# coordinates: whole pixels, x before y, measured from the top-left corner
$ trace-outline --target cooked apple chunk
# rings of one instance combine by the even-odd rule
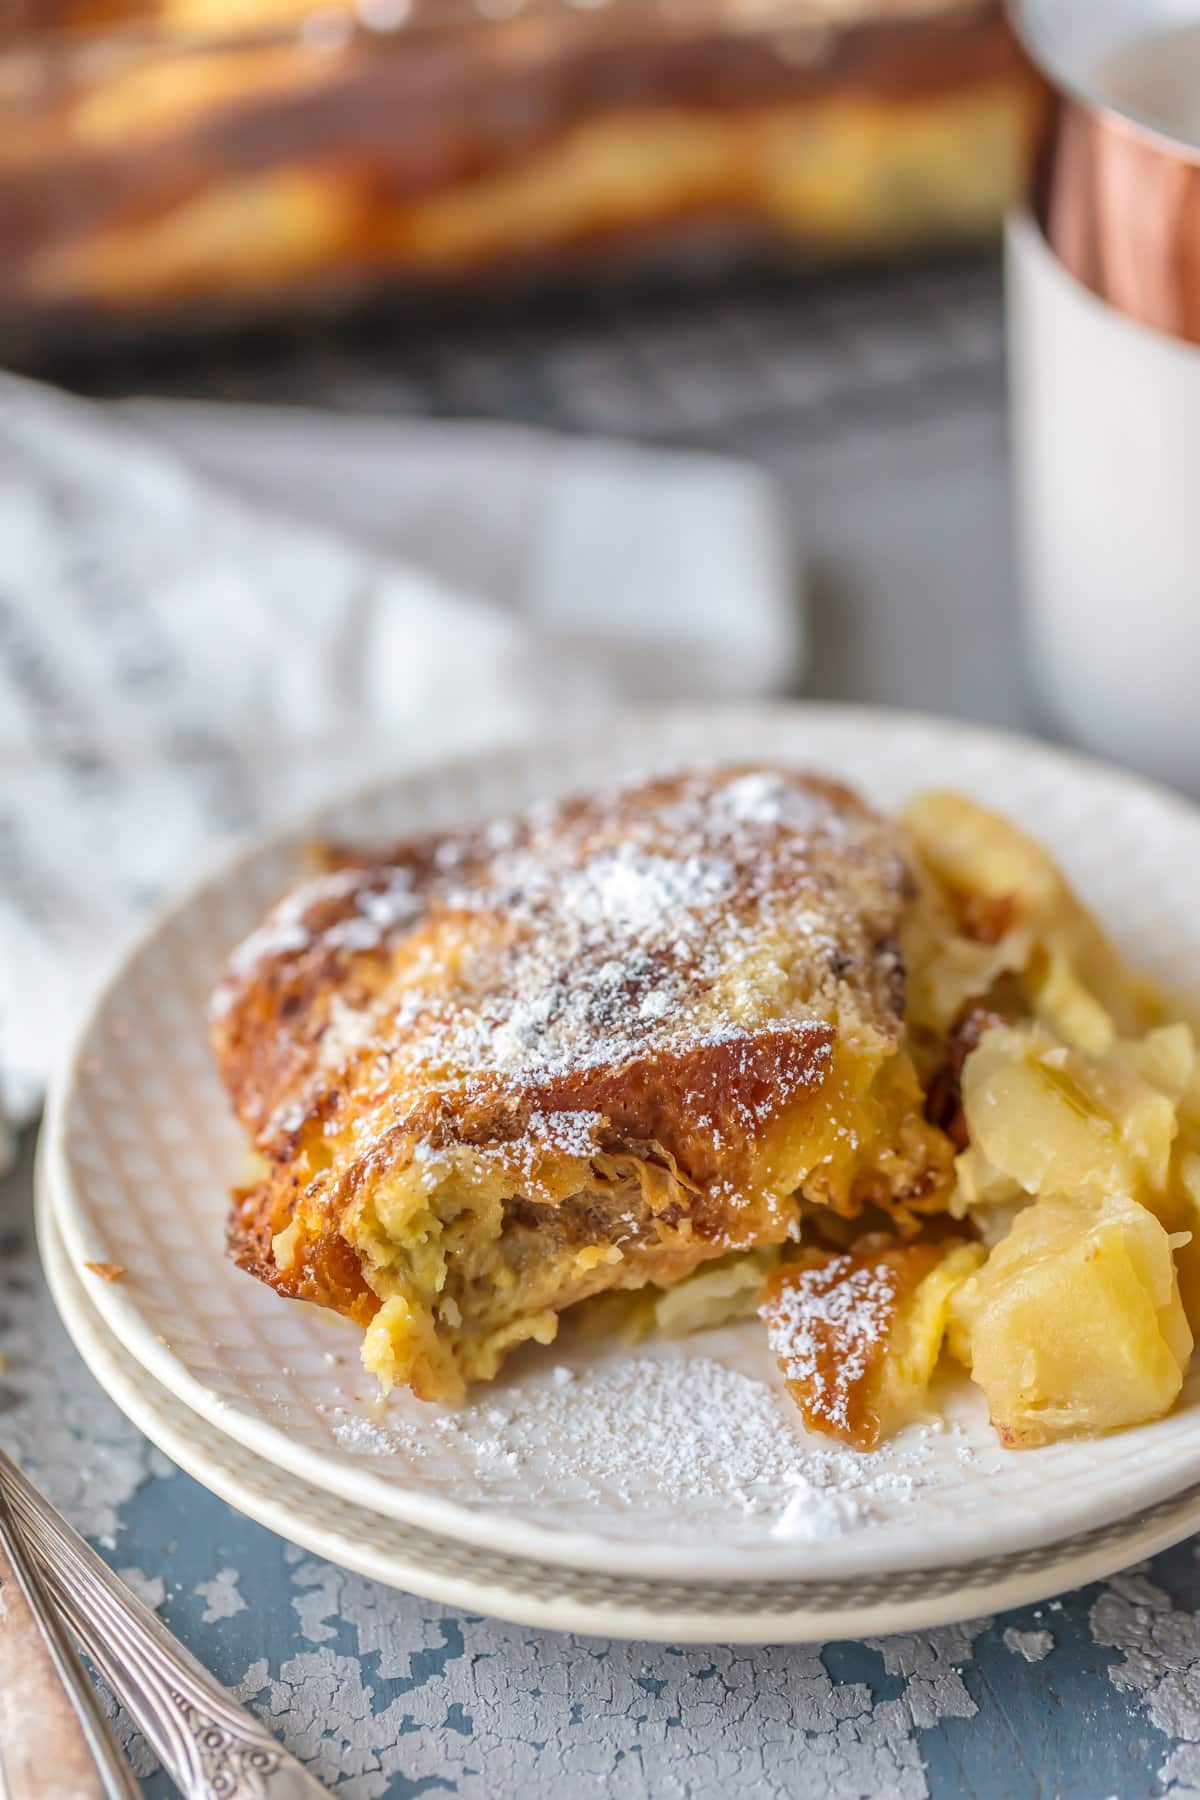
[[[1110,1028],[1125,1036],[1136,1036],[1164,1020],[1164,997],[1153,983],[1130,971],[1044,848],[1005,818],[961,794],[940,791],[921,794],[906,807],[902,816],[918,847],[925,866],[958,916],[954,949],[958,960],[968,954],[959,933],[974,943],[981,970],[994,976],[1003,968],[1020,974],[1035,1012],[1057,1026],[1066,1025],[1091,1048],[1105,1048],[1101,1033]],[[940,945],[933,946],[939,982],[944,988],[949,974]],[[978,999],[986,990],[978,985],[960,997]]]
[[[992,1421],[1003,1442],[1016,1448],[1043,1444],[1068,1435],[1095,1434],[1147,1421],[1165,1414],[1179,1393],[1194,1341],[1180,1299],[1169,1233],[1145,1207],[1122,1195],[1099,1199],[1055,1198],[1040,1199],[1016,1216],[1009,1234],[993,1249],[984,1267],[963,1283],[952,1296],[952,1347],[969,1362],[972,1375],[987,1397]]]
[[[965,1061],[962,1077],[962,1104],[971,1145],[991,1166],[1029,1193],[1100,1196],[1118,1184],[1133,1192],[1164,1189],[1177,1122],[1176,1106],[1168,1094],[1140,1071],[1136,1054],[1144,1045],[1098,1057],[1059,1042],[1042,1029],[990,1029]]]
[[[864,1239],[846,1255],[809,1251],[777,1272],[765,1287],[759,1310],[768,1328],[768,1341],[807,1427],[866,1451],[910,1421],[919,1411],[941,1351],[953,1292],[983,1262],[983,1248],[957,1240],[934,1243],[903,1243],[883,1234]]]

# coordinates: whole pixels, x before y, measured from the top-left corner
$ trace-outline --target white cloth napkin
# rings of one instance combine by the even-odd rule
[[[719,457],[649,451],[486,424],[397,423],[349,416],[150,402],[103,408],[0,375],[0,1125],[30,1119],[93,984],[122,937],[219,846],[352,781],[526,733],[553,717],[581,718],[629,698],[758,695],[794,683],[803,657],[803,618],[793,549],[778,498],[764,475]]]

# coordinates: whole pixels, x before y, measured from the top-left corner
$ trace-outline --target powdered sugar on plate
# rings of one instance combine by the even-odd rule
[[[472,1464],[476,1482],[500,1503],[515,1500],[535,1509],[541,1496],[592,1508],[690,1519],[721,1514],[723,1526],[741,1520],[757,1534],[794,1541],[827,1539],[889,1518],[919,1491],[945,1480],[946,1458],[933,1456],[933,1443],[960,1427],[914,1428],[880,1451],[864,1455],[804,1431],[792,1403],[780,1389],[709,1356],[666,1346],[656,1354],[616,1357],[577,1369],[561,1363],[452,1412],[427,1408],[377,1421],[337,1406],[327,1411],[331,1434],[342,1451],[417,1466],[447,1454]]]

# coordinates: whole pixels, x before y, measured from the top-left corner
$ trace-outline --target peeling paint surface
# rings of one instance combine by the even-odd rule
[[[1200,1797],[1200,1560],[1187,1544],[1100,1586],[1003,1617],[868,1642],[750,1649],[718,1645],[681,1649],[566,1637],[466,1615],[373,1584],[291,1546],[238,1515],[155,1453],[98,1390],[69,1345],[42,1285],[31,1241],[29,1146],[19,1168],[0,1188],[0,1439],[197,1656],[270,1724],[343,1800],[404,1800],[431,1793],[477,1800],[557,1800],[602,1794],[618,1800],[955,1800],[961,1796],[1078,1800]],[[118,1718],[148,1800],[165,1800],[170,1790],[145,1744]]]
[[[1023,1631],[1013,1627],[1006,1627],[1002,1634],[1002,1640],[1006,1648],[1030,1663],[1042,1662],[1056,1646],[1053,1634],[1046,1630]]]
[[[212,1580],[197,1583],[196,1594],[206,1603],[201,1617],[201,1624],[212,1624],[235,1616],[246,1608],[246,1603],[240,1592],[238,1571],[234,1568],[222,1568]]]

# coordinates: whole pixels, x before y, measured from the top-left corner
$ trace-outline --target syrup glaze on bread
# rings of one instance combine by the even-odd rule
[[[853,1218],[870,1204],[903,1232],[948,1201],[953,1146],[923,1115],[924,1098],[906,1049],[899,930],[916,892],[905,833],[838,784],[783,768],[754,767],[679,775],[376,852],[328,848],[320,871],[286,895],[233,957],[213,1005],[213,1041],[223,1076],[263,1172],[235,1195],[229,1242],[237,1262],[283,1293],[332,1307],[366,1326],[364,1360],[383,1380],[441,1400],[494,1373],[514,1344],[553,1339],[562,1310],[601,1292],[673,1285],[716,1256],[797,1237],[801,1204]]]

